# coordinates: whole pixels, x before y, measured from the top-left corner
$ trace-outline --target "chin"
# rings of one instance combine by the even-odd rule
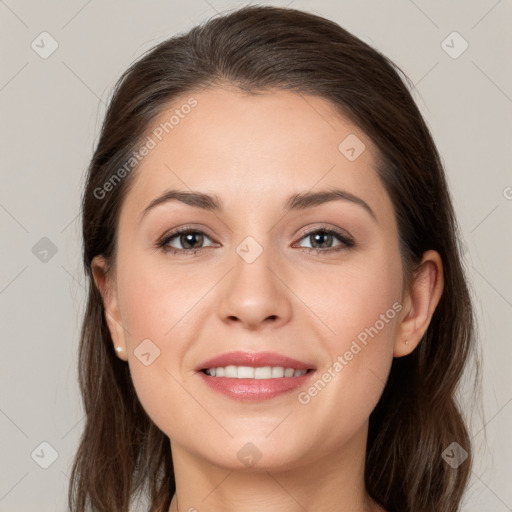
[[[302,453],[305,447],[303,443],[290,443],[284,446],[282,440],[278,439],[270,441],[266,435],[259,436],[230,439],[223,448],[220,443],[216,445],[216,449],[207,453],[198,452],[198,456],[208,460],[212,464],[231,471],[247,471],[252,472],[275,471],[286,471],[295,468],[309,458],[307,453]]]

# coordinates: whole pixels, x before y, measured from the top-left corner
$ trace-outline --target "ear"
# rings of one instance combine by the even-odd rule
[[[394,349],[393,357],[400,357],[410,354],[420,342],[430,323],[433,314],[442,295],[444,286],[443,265],[440,255],[434,249],[424,252],[420,266],[414,275],[410,286],[405,295],[400,323],[397,327],[397,334]]]
[[[96,256],[92,261],[91,265],[94,281],[102,297],[104,310],[107,323],[116,353],[122,360],[127,361],[126,330],[123,325],[118,305],[117,293],[115,283],[107,270],[108,266],[104,256]]]

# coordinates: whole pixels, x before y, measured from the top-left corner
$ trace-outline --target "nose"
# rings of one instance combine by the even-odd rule
[[[292,305],[290,301],[292,293],[286,285],[286,278],[272,254],[271,249],[264,249],[256,261],[248,262],[237,254],[234,255],[234,268],[227,275],[221,284],[220,295],[219,314],[223,322],[232,324],[237,323],[249,330],[256,330],[269,326],[276,327],[284,325],[290,320],[292,312]]]

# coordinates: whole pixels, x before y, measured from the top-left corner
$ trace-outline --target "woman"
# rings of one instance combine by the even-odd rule
[[[71,510],[127,511],[137,496],[147,491],[150,511],[330,511],[445,512],[458,510],[471,469],[470,438],[454,396],[473,344],[473,313],[461,260],[456,221],[441,162],[431,135],[397,69],[388,59],[331,21],[298,10],[259,6],[242,8],[159,44],[126,71],[113,94],[90,167],[83,199],[84,266],[91,285],[80,345],[79,378],[88,419],[73,467],[69,495]]]

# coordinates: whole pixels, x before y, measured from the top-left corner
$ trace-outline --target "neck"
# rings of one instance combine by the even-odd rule
[[[335,453],[313,460],[309,460],[290,469],[285,470],[257,465],[243,470],[219,467],[187,450],[182,446],[172,443],[172,453],[176,484],[176,493],[173,498],[169,512],[196,512],[207,509],[212,512],[258,512],[263,509],[268,512],[301,512],[305,510],[345,512],[374,512],[383,511],[369,498],[364,485],[364,468],[367,432],[366,427],[354,437],[344,449],[343,453]]]

